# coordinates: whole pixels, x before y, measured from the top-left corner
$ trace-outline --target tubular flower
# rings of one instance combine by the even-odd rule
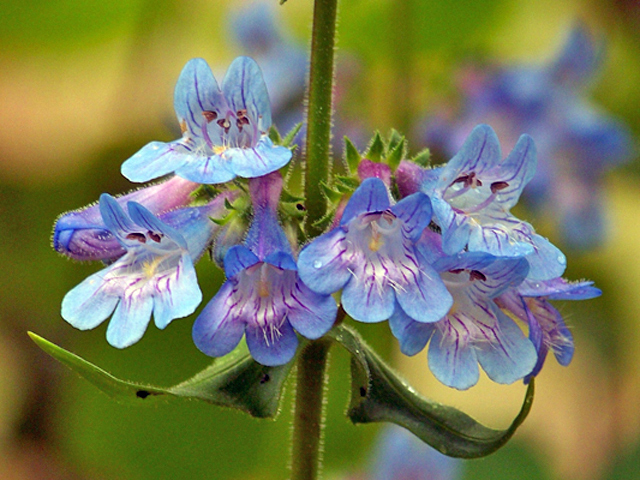
[[[439,322],[428,324],[419,323],[398,312],[389,319],[392,332],[399,340],[402,352],[411,356],[422,350],[431,338],[428,353],[429,367],[435,376],[445,385],[459,389],[466,389],[476,384],[479,378],[478,362],[491,379],[499,383],[512,383],[530,373],[536,363],[536,353],[532,344],[514,322],[496,307],[492,299],[509,288],[520,284],[526,276],[529,268],[526,259],[497,257],[481,252],[467,252],[441,258],[434,263],[454,300],[453,306]]]
[[[296,331],[308,339],[316,339],[328,332],[336,319],[337,306],[331,295],[314,293],[300,279],[290,245],[277,219],[276,209],[282,181],[278,172],[262,178],[253,179],[250,183],[254,212],[254,219],[244,245],[231,246],[224,259],[224,264],[227,280],[195,321],[193,328],[193,338],[197,347],[206,354],[215,357],[225,355],[235,348],[244,334],[251,354],[256,361],[264,365],[272,366],[285,364],[291,360],[295,354],[298,343]]]
[[[95,204],[81,210],[65,213],[58,218],[54,227],[53,244],[55,250],[73,259],[84,261],[89,260],[112,261],[125,254],[126,250],[118,240],[107,228],[102,218],[99,205]],[[166,182],[137,190],[114,199],[124,208],[129,201],[142,204],[152,213],[158,215],[187,205],[191,200],[191,193],[197,189],[199,185],[175,176]]]
[[[541,371],[548,352],[551,348],[560,366],[568,366],[572,359],[574,350],[573,337],[557,309],[550,304],[549,300],[581,300],[594,298],[601,295],[601,290],[593,286],[592,281],[569,282],[561,277],[549,281],[539,282],[526,281],[516,288],[507,291],[495,299],[495,303],[506,312],[520,319],[529,325],[529,337],[536,349],[538,358],[535,366],[531,373],[525,377],[526,384]]]
[[[452,299],[437,273],[415,248],[415,243],[429,224],[432,212],[429,198],[421,192],[412,195],[391,206],[387,189],[380,178],[367,178],[354,193],[346,206],[338,227],[317,238],[301,251],[298,262],[300,277],[314,291],[324,294],[330,294],[342,289],[342,304],[345,311],[354,319],[364,322],[377,322],[385,320],[398,311],[419,322],[434,322],[441,318],[451,307]]]
[[[428,171],[421,189],[431,197],[436,220],[442,231],[444,253],[453,255],[466,248],[470,251],[486,252],[496,256],[516,257],[525,256],[530,264],[529,278],[536,280],[546,280],[560,276],[566,267],[566,259],[563,253],[547,240],[536,233],[531,225],[518,219],[510,213],[510,209],[516,204],[523,189],[535,173],[536,161],[535,147],[531,138],[527,135],[522,136],[508,157],[503,160],[498,139],[494,131],[488,125],[479,125],[473,130],[460,151],[445,166]]]
[[[77,329],[85,330],[94,328],[111,316],[107,332],[107,341],[118,349],[130,346],[141,338],[147,328],[152,312],[157,328],[164,329],[173,319],[190,315],[201,301],[202,295],[197,283],[193,262],[200,257],[214,233],[215,225],[209,218],[219,206],[213,205],[180,209],[169,213],[162,222],[140,203],[127,202],[127,214],[115,199],[106,193],[100,197],[99,209],[105,226],[126,252],[122,257],[104,269],[90,276],[68,293],[62,301],[62,317]]]
[[[274,145],[267,135],[272,122],[268,93],[258,65],[249,57],[238,57],[231,64],[220,89],[207,63],[201,58],[191,59],[183,69],[175,89],[174,106],[183,134],[182,139],[169,143],[151,142],[122,164],[122,174],[133,182],[144,182],[171,173],[192,181],[205,184],[224,183],[236,177],[250,178],[262,176],[280,168],[288,163],[292,155],[290,149]]]

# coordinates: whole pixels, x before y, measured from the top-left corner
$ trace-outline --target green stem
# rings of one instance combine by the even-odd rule
[[[315,0],[314,9],[309,79],[307,95],[307,133],[305,147],[306,168],[305,191],[307,212],[306,223],[306,232],[309,237],[314,237],[323,232],[312,225],[325,215],[327,210],[327,200],[322,191],[322,183],[328,184],[330,168],[332,108],[332,99],[334,72],[336,16],[337,16],[337,0]]]
[[[291,480],[317,480],[321,457],[320,447],[322,439],[323,421],[323,398],[325,382],[325,371],[331,341],[324,339],[311,342],[300,352],[298,360],[296,397],[293,422],[292,455],[291,467],[292,471]]]

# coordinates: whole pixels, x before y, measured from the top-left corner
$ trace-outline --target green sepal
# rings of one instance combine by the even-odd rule
[[[405,140],[405,137],[398,132],[397,130],[393,129],[392,128],[389,134],[389,139],[387,143],[387,149],[390,151],[394,149],[397,145]]]
[[[326,185],[326,183],[322,182],[321,183],[321,187],[324,194],[331,202],[335,203],[339,202],[345,192],[343,192],[337,191]]]
[[[417,154],[411,160],[415,163],[423,167],[429,167],[430,165],[431,157],[431,153],[429,149],[425,148]]]
[[[155,397],[194,399],[220,406],[238,409],[256,418],[273,418],[278,414],[280,401],[286,379],[294,362],[276,367],[269,367],[259,364],[252,359],[244,342],[229,354],[216,360],[209,366],[191,378],[177,385],[166,388],[136,383],[119,379],[99,367],[31,332],[27,332],[32,340],[45,352],[80,375],[109,396],[121,402],[141,404],[148,403],[150,398]]]
[[[269,130],[268,135],[270,139],[274,144],[279,145],[281,144],[282,140],[281,136],[276,126],[272,124]]]
[[[325,215],[311,225],[318,230],[323,231],[330,225],[334,218],[336,211],[336,207],[329,209]]]
[[[534,381],[529,384],[521,410],[509,428],[505,430],[494,430],[482,425],[466,414],[452,407],[442,405],[421,396],[385,363],[361,338],[354,330],[343,324],[333,329],[329,334],[332,338],[343,346],[351,355],[352,390],[350,404],[346,413],[353,423],[390,422],[397,424],[409,430],[420,439],[448,456],[464,458],[476,458],[488,455],[505,445],[525,419],[530,411],[534,395]]]
[[[283,189],[280,196],[280,201],[286,203],[296,203],[301,202],[305,200],[304,197],[296,196],[292,194],[285,189]]]
[[[406,154],[406,142],[404,137],[401,137],[400,141],[392,147],[390,145],[388,156],[387,154],[386,162],[394,173],[399,164]]]
[[[218,225],[223,226],[227,224],[232,219],[234,215],[230,214],[224,217],[220,218],[217,218],[209,217],[210,220]]]
[[[336,175],[334,178],[336,189],[341,186],[347,188],[349,192],[353,192],[358,188],[360,184],[360,179],[346,176]]]
[[[344,137],[345,145],[345,157],[346,163],[350,173],[353,174],[357,173],[358,166],[362,158],[356,147],[347,136]]]
[[[291,144],[302,127],[303,123],[299,122],[289,131],[281,141],[281,145],[286,147],[290,147],[292,150],[296,147],[295,146],[291,146]]]
[[[385,154],[385,147],[382,138],[377,131],[365,155],[366,158],[374,162],[380,162]]]

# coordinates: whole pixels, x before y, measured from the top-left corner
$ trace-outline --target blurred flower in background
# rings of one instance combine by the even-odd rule
[[[610,169],[629,161],[634,152],[630,131],[625,124],[609,115],[586,98],[587,90],[601,66],[605,46],[594,40],[584,24],[575,23],[563,47],[552,61],[538,65],[533,64],[509,65],[497,61],[490,65],[471,64],[462,69],[460,86],[463,106],[456,112],[436,113],[421,126],[425,144],[451,155],[457,152],[469,132],[479,123],[491,124],[509,150],[523,132],[532,135],[538,149],[538,168],[535,176],[525,190],[524,195],[530,206],[546,217],[553,217],[567,246],[583,249],[600,245],[606,236],[607,225],[603,195],[603,175]]]

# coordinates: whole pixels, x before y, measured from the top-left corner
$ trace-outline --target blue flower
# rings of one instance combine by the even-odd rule
[[[300,279],[290,245],[277,219],[276,209],[282,181],[277,172],[266,177],[254,179],[250,182],[254,212],[254,219],[244,245],[231,246],[224,259],[224,263],[227,280],[218,292],[202,311],[193,326],[193,338],[197,347],[206,354],[215,357],[225,355],[235,348],[244,334],[251,354],[256,361],[264,365],[274,366],[288,363],[295,354],[298,343],[296,331],[308,339],[318,339],[330,330],[336,318],[337,306],[331,295],[314,293]]]
[[[579,300],[595,298],[601,295],[601,290],[593,286],[592,281],[569,282],[561,277],[548,281],[538,282],[526,281],[516,288],[507,291],[495,299],[496,304],[502,309],[527,323],[529,327],[529,337],[536,349],[538,360],[532,372],[525,377],[525,382],[536,376],[541,370],[550,348],[561,366],[567,366],[571,362],[574,350],[573,337],[559,312],[548,300]]]
[[[108,229],[104,223],[98,203],[81,210],[65,213],[58,218],[54,227],[53,244],[55,250],[73,259],[84,261],[88,260],[113,261],[126,253],[126,249],[121,243]],[[156,215],[185,206],[192,200],[191,194],[199,185],[178,177],[174,177],[169,180],[160,184],[144,188],[116,198],[121,207],[125,207],[128,202],[132,201],[142,204],[151,212]]]
[[[163,222],[137,202],[127,202],[128,215],[113,197],[103,193],[100,199],[99,208],[105,226],[127,252],[122,257],[104,269],[90,276],[69,292],[63,299],[61,312],[64,319],[78,329],[85,330],[94,328],[111,316],[107,332],[107,341],[118,349],[130,346],[143,336],[152,314],[157,328],[164,329],[173,319],[190,315],[201,301],[202,295],[197,283],[193,262],[199,258],[210,241],[216,225],[209,218],[212,213],[212,207],[208,206],[179,209],[166,214]]]
[[[144,182],[171,173],[192,181],[205,184],[224,183],[236,177],[251,178],[261,176],[277,170],[288,163],[292,154],[288,148],[274,145],[267,135],[271,122],[271,116],[268,93],[258,65],[249,57],[238,57],[231,64],[220,89],[207,63],[202,58],[191,59],[184,68],[175,88],[174,106],[183,134],[182,139],[169,143],[151,142],[122,164],[122,174],[133,182]]]
[[[396,425],[388,424],[382,431],[377,441],[368,478],[372,480],[453,480],[461,477],[462,461],[442,454],[422,441],[405,429]]]
[[[529,266],[524,258],[497,257],[481,252],[466,252],[453,256],[442,257],[434,262],[434,268],[438,270],[454,301],[453,305],[444,317],[436,323],[425,324],[416,322],[401,312],[396,312],[389,320],[392,333],[399,339],[402,353],[413,356],[423,349],[429,340],[428,360],[431,371],[445,385],[463,390],[475,385],[479,378],[478,362],[491,379],[499,383],[512,383],[530,373],[536,362],[536,352],[532,344],[524,335],[520,328],[495,305],[493,299],[509,288],[519,285],[525,279]]]
[[[426,140],[433,147],[438,146],[448,154],[453,154],[460,148],[465,137],[477,123],[489,123],[496,129],[505,145],[514,145],[520,134],[526,132],[532,135],[538,147],[538,171],[524,191],[525,200],[547,217],[552,209],[564,240],[571,246],[581,248],[592,247],[602,241],[606,230],[603,218],[602,179],[607,170],[628,161],[634,153],[632,135],[627,127],[586,100],[585,90],[602,63],[603,53],[583,25],[577,24],[571,31],[564,46],[554,60],[545,64],[486,67],[481,71],[467,70],[463,89],[464,107],[455,119],[434,118],[428,122]]]
[[[434,322],[441,318],[451,307],[452,299],[437,273],[415,248],[415,244],[431,220],[432,212],[429,198],[421,192],[411,195],[392,206],[384,183],[379,178],[367,178],[354,193],[346,206],[338,227],[314,240],[301,251],[298,262],[299,276],[314,291],[324,294],[330,294],[342,289],[342,306],[351,317],[362,322],[377,322],[385,320],[398,311],[419,322]]]
[[[510,213],[510,209],[516,204],[523,189],[535,173],[536,161],[535,147],[530,136],[523,135],[507,158],[503,160],[498,139],[494,131],[488,125],[479,125],[471,133],[459,152],[445,166],[428,171],[421,190],[431,196],[435,218],[442,231],[444,252],[448,254],[455,254],[466,248],[470,251],[486,252],[496,256],[516,257],[525,255],[530,265],[529,277],[540,281],[561,276],[566,266],[566,259],[562,252],[541,236],[536,234],[531,225],[518,219]]]

